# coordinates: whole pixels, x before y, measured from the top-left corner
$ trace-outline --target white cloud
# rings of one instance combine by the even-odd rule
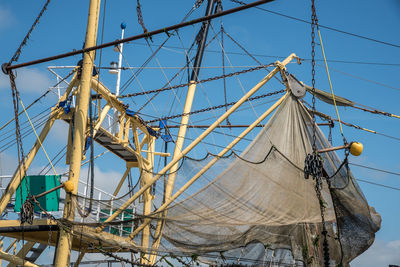
[[[400,265],[400,240],[396,240],[388,242],[385,242],[380,240],[376,240],[372,246],[365,252],[360,256],[351,262],[351,267],[370,267],[389,266],[389,264]]]
[[[60,142],[63,142],[60,144],[64,145],[67,144],[68,138],[69,129],[69,125],[65,122],[60,120],[56,120],[53,125],[51,131],[49,135],[49,138],[52,138],[52,140]]]
[[[20,92],[43,92],[48,89],[51,85],[51,80],[47,74],[37,69],[33,68],[25,68],[17,71],[16,78],[16,85]],[[0,89],[5,89],[10,87],[9,79],[8,76],[2,74],[0,77]]]
[[[16,20],[14,16],[10,10],[10,9],[3,6],[0,6],[0,30],[4,29],[15,23]]]
[[[0,175],[13,175],[14,172],[17,167],[18,160],[17,160],[16,156],[13,156],[5,152],[1,152],[3,153],[0,153]]]
[[[0,89],[9,88],[10,84],[9,79],[7,75],[3,74],[3,72],[1,72],[0,75]]]
[[[95,188],[106,192],[110,194],[112,194],[113,193],[121,178],[123,174],[121,172],[113,171],[102,171],[99,167],[95,166],[94,171],[94,180]],[[88,169],[89,168],[85,167],[81,169],[80,177],[82,178],[80,180],[86,183],[88,173]],[[127,190],[126,186],[122,186],[120,194],[123,194],[127,192]],[[79,192],[83,192],[83,189],[84,185],[80,184],[79,187],[80,188]],[[97,199],[99,191],[95,190],[95,197],[93,198]],[[103,199],[107,199],[103,192],[102,197]]]

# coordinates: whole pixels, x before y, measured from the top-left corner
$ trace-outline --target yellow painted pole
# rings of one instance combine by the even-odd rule
[[[104,98],[108,103],[110,105],[114,108],[120,112],[125,114],[126,112],[126,108],[123,102],[120,101],[115,95],[111,94],[110,90],[100,82],[94,79],[92,79],[91,84],[92,89],[94,90]],[[136,115],[129,118],[131,119],[131,120],[142,132],[147,134],[148,132],[146,127]]]
[[[185,104],[183,112],[184,115],[181,120],[180,126],[177,138],[175,142],[175,147],[172,160],[176,159],[180,156],[183,146],[186,133],[189,120],[189,113],[191,109],[193,101],[196,88],[196,83],[193,80],[189,86]],[[176,177],[176,171],[180,163],[178,162],[172,166],[170,170],[170,174],[169,174],[165,190],[165,199],[168,200],[171,196],[175,181]]]
[[[26,172],[36,155],[54,123],[58,116],[64,112],[57,108],[58,104],[53,108],[46,123],[30,151],[26,157],[25,162],[20,164],[14,174],[8,186],[6,192],[2,196],[0,200],[0,214],[3,213],[7,205],[10,201],[12,196],[15,192]],[[62,101],[66,100],[72,89],[76,83],[76,77],[74,76],[69,85],[66,91],[63,95],[58,102],[59,103]]]
[[[80,253],[74,265],[74,267],[78,267],[84,256],[87,250],[87,248],[84,248]]]
[[[129,166],[127,166],[126,170],[123,175],[113,194],[113,196],[117,196],[117,195],[119,192],[131,169],[131,167]]]
[[[273,105],[256,120],[237,137],[226,147],[215,157],[206,165],[195,175],[184,185],[167,201],[157,209],[154,213],[158,213],[163,211],[189,187],[203,174],[210,168],[222,157],[228,152],[241,140],[252,130],[263,120],[275,110],[283,101],[287,97],[289,93],[287,93],[283,96]],[[137,228],[134,232],[129,235],[130,240],[145,227],[151,222],[151,219],[145,219],[142,225]],[[155,253],[154,251],[151,253]]]
[[[101,112],[98,120],[93,130],[93,137],[94,139],[94,135],[95,137],[100,127],[111,107],[109,104],[106,104],[103,108]]]
[[[13,263],[19,266],[34,267],[39,267],[39,266],[21,258],[17,256],[9,254],[5,252],[0,250],[0,258],[1,258],[11,263]]]
[[[13,249],[14,244],[19,240],[15,239],[14,239],[9,246],[9,247],[4,251],[8,253],[11,249],[12,247]]]
[[[69,181],[71,181],[74,187],[72,193],[76,195],[78,187],[83,150],[85,142],[88,112],[88,108],[90,95],[90,91],[93,69],[93,62],[95,58],[95,51],[91,51],[84,54],[80,83],[80,90],[77,96],[77,102],[74,114],[74,124],[73,134],[74,138],[72,146],[71,157],[71,161],[69,173]],[[97,34],[97,27],[99,16],[100,0],[90,0],[89,11],[85,44],[85,48],[97,45],[96,44]],[[71,233],[63,229],[60,229],[60,235],[57,247],[55,265],[58,266],[68,266],[70,261],[70,254],[72,243],[72,237]],[[71,198],[71,194],[67,193],[64,208],[63,218],[70,221],[74,221],[75,211],[75,205]]]
[[[118,210],[108,218],[105,222],[109,222],[113,220],[134,201],[148,188],[164,175],[168,170],[180,160],[216,128],[221,123],[238,108],[250,97],[255,93],[267,82],[282,68],[289,63],[293,59],[298,57],[294,54],[289,55],[282,63],[278,61],[276,64],[277,66],[255,86],[248,92],[235,104],[209,127],[197,138],[183,150],[177,158],[173,160],[162,169],[158,174],[153,177],[149,183],[144,186],[136,193],[132,197],[122,204]],[[98,227],[96,231],[101,231],[104,227]]]
[[[183,112],[184,116],[182,116],[179,129],[177,138],[175,142],[175,146],[173,156],[173,160],[179,157],[181,153],[183,146],[184,142],[189,121],[189,113],[191,110],[196,88],[196,81],[191,81],[189,86],[184,108]],[[174,186],[176,177],[176,171],[179,166],[179,162],[171,167],[170,171],[165,188],[164,199],[168,201],[171,196]],[[157,224],[155,235],[157,238],[153,242],[152,249],[158,249],[159,244],[161,237],[160,233],[162,230],[161,220]],[[155,262],[156,257],[157,255],[152,254],[150,257],[150,263]]]
[[[24,259],[29,252],[33,247],[35,244],[35,242],[26,242],[19,251],[17,255],[16,256],[22,259]],[[8,267],[15,267],[18,265],[15,263],[11,263],[6,266]]]
[[[142,173],[142,182],[144,186],[151,181],[154,163],[154,154],[152,153],[155,149],[155,137],[152,136],[148,138],[147,151],[148,149],[147,156],[148,164],[144,164],[143,168],[144,170]],[[143,215],[147,215],[151,213],[151,209],[152,197],[151,188],[147,188],[143,194],[144,203],[143,204]],[[149,248],[150,228],[148,224],[143,230],[141,244],[142,247],[146,252]],[[142,253],[140,260],[141,264],[149,264],[149,253]]]

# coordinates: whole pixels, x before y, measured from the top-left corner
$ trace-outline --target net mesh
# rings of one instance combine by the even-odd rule
[[[261,266],[323,266],[321,204],[324,208],[331,266],[348,266],[349,262],[368,248],[373,242],[375,233],[380,227],[380,216],[367,202],[348,167],[335,152],[322,153],[324,176],[329,178],[323,180],[321,192],[322,202],[317,198],[314,179],[304,177],[304,163],[306,155],[312,152],[312,117],[300,101],[293,96],[288,96],[279,107],[264,128],[241,155],[233,153],[220,159],[210,168],[169,207],[166,213],[154,213],[149,216],[144,216],[140,204],[136,201],[112,223],[105,226],[105,232],[125,238],[147,219],[151,218],[150,228],[151,242],[155,239],[157,224],[161,218],[164,227],[158,255],[171,255],[197,258],[204,262],[217,265],[242,264]],[[216,156],[208,155],[202,159],[185,158],[180,164],[177,172],[175,192]],[[94,213],[80,222],[85,223],[101,223],[125,201],[127,196],[120,199],[108,200],[93,200]],[[134,243],[122,243],[112,239],[102,241],[135,251],[141,251],[150,253],[149,248],[140,247],[142,237],[140,233],[133,238]],[[322,132],[317,127],[316,138],[317,149],[325,148],[330,146]],[[81,208],[87,209],[88,199],[78,197]],[[157,198],[153,202],[154,210],[163,203]],[[93,232],[97,239],[102,236]],[[91,233],[85,230],[85,234]]]
[[[320,205],[323,205],[328,235],[331,265],[335,266],[340,263],[345,265],[368,248],[373,242],[375,232],[380,228],[380,216],[370,207],[348,168],[342,162],[335,152],[322,153],[325,176],[330,177],[329,182],[324,181],[321,191],[323,202],[318,201],[315,191],[315,180],[305,179],[303,169],[306,155],[312,152],[312,119],[302,104],[295,97],[290,96],[282,103],[268,123],[249,146],[240,156],[234,155],[221,159],[201,176],[185,195],[180,198],[170,207],[164,220],[165,226],[160,251],[178,251],[185,255],[202,255],[204,261],[225,262],[229,259],[253,261],[280,262],[284,264],[302,264],[312,266],[322,266],[322,232]],[[177,174],[177,187],[188,180],[215,156],[210,155],[202,160],[186,159]],[[330,146],[320,129],[317,129],[317,149]],[[155,229],[157,221],[153,220],[151,229]]]

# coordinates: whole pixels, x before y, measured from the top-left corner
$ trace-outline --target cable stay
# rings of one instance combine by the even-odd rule
[[[400,48],[400,45],[398,44],[391,43],[368,37],[353,33],[334,28],[332,27],[326,26],[319,24],[319,27],[351,36],[362,39],[366,40],[385,45],[393,47]],[[259,7],[255,8],[266,12],[284,17],[301,22],[308,24],[312,24],[312,22],[298,18],[274,11]],[[245,5],[247,4],[243,2],[238,0],[229,0],[232,2],[237,3],[241,5]]]

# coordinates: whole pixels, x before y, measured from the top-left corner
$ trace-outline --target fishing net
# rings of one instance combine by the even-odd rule
[[[283,102],[268,123],[260,132],[256,138],[240,156],[233,154],[220,160],[202,175],[196,183],[168,209],[164,222],[163,239],[160,246],[160,251],[174,251],[186,255],[199,255],[203,261],[216,264],[243,262],[254,265],[267,262],[283,266],[322,266],[323,259],[322,244],[322,229],[320,205],[323,206],[328,235],[329,251],[332,266],[339,264],[346,266],[350,261],[368,248],[373,242],[375,233],[380,227],[380,217],[368,203],[347,166],[334,152],[322,153],[324,174],[328,179],[323,181],[321,192],[322,200],[318,199],[315,189],[315,181],[311,178],[305,179],[303,170],[306,155],[312,152],[312,117],[296,97],[289,96]],[[186,159],[177,173],[177,188],[205,166],[215,156],[210,155],[201,160]],[[320,129],[316,131],[316,144],[318,149],[330,146]],[[157,222],[155,219],[151,226],[153,238]],[[139,241],[140,235],[135,240]]]
[[[304,171],[305,157],[312,152],[313,121],[308,111],[298,99],[290,95],[282,103],[267,124],[243,153],[239,155],[232,153],[221,158],[209,169],[170,206],[166,213],[156,213],[144,217],[140,198],[128,208],[112,223],[105,225],[104,232],[122,237],[127,237],[149,218],[153,219],[150,225],[150,243],[157,238],[157,224],[162,220],[163,232],[158,255],[191,257],[213,265],[246,264],[257,266],[321,266],[324,258],[321,212],[322,205],[326,224],[330,261],[330,266],[348,266],[349,262],[368,248],[373,242],[375,233],[380,227],[380,216],[368,204],[347,165],[335,152],[322,153],[324,177],[321,190],[321,200],[316,196],[316,180],[305,178]],[[75,220],[87,223],[102,223],[125,201],[128,196],[111,200],[92,200],[93,209],[88,217]],[[184,158],[179,166],[176,179],[175,192],[206,165],[217,156],[209,154],[203,159]],[[142,237],[141,233],[135,236],[132,243],[127,242],[123,243],[111,238],[107,240],[95,232],[85,230],[80,233],[87,235],[95,235],[95,239],[102,240],[99,244],[119,247],[126,250],[149,252],[149,248],[140,247]],[[330,146],[322,132],[317,127],[316,138],[317,149],[325,148]],[[87,211],[89,200],[79,196],[76,201],[82,211]],[[163,203],[157,198],[152,202],[155,209]]]

